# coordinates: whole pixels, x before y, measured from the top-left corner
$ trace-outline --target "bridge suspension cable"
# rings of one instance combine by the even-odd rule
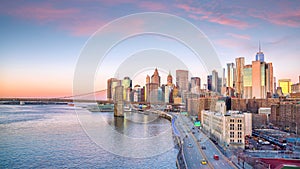
[[[54,98],[56,99],[63,99],[77,97],[85,96],[93,94],[100,93],[107,90],[108,89],[104,89],[96,91],[80,94],[74,95],[73,95],[58,97]]]

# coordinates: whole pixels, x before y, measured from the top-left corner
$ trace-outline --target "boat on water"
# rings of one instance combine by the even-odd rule
[[[74,107],[76,105],[73,103],[68,103],[68,106],[70,106]]]
[[[124,110],[123,108],[124,112],[131,112],[132,111],[131,107],[127,106],[124,106]]]

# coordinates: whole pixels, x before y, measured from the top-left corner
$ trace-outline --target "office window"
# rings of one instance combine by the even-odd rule
[[[234,138],[234,132],[230,132],[230,138]]]
[[[238,132],[238,138],[242,138],[242,132]]]
[[[242,124],[238,124],[238,130],[242,130]]]
[[[230,124],[230,130],[234,130],[234,124]]]

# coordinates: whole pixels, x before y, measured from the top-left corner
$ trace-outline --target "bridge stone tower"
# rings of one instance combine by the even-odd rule
[[[115,89],[115,93],[114,108],[114,116],[117,117],[124,117],[123,109],[124,107],[123,92],[123,88],[125,87],[121,86],[116,86]]]

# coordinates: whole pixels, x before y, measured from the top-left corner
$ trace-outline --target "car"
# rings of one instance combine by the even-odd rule
[[[201,163],[202,165],[206,165],[207,164],[207,160],[203,159],[202,158]]]
[[[206,147],[204,146],[201,147],[202,150],[206,150]]]
[[[188,146],[190,148],[194,147],[193,146],[192,143],[189,143]]]
[[[215,154],[213,157],[215,160],[219,160],[219,156]]]

